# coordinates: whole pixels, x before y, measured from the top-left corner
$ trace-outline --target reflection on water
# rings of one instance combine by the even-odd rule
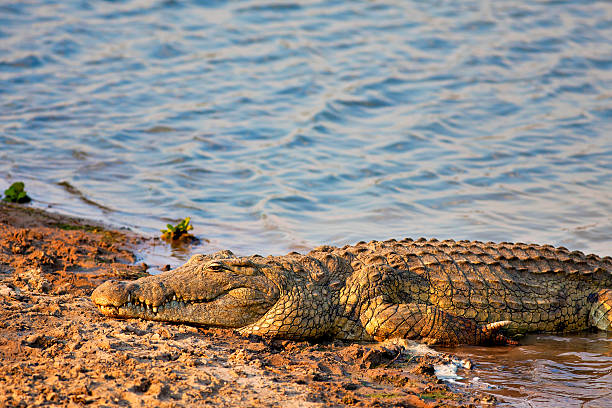
[[[612,256],[612,5],[608,0],[496,2],[484,0],[445,2],[399,1],[319,1],[273,2],[269,0],[219,1],[107,1],[3,0],[0,5],[0,181],[24,180],[37,205],[141,228],[154,235],[166,224],[190,215],[203,244],[192,251],[208,252],[228,248],[240,254],[279,254],[323,244],[341,245],[362,240],[426,236],[444,238],[548,243]],[[165,245],[152,263],[178,264],[191,254],[177,252],[168,260]]]
[[[502,406],[513,407],[612,407],[612,339],[604,333],[584,333],[573,335],[556,336],[550,335],[531,335],[521,340],[521,345],[517,347],[464,347],[450,351],[461,357],[470,359],[477,364],[461,382],[467,389],[478,389],[497,396]]]
[[[239,253],[279,253],[316,246],[404,236],[550,243],[609,255],[612,232],[612,6],[606,1],[573,1],[503,2],[321,1],[277,2],[254,0],[228,2],[139,0],[99,2],[36,0],[27,2],[6,0],[0,6],[0,178],[25,180],[34,190],[36,201],[76,214],[95,215],[123,224],[137,225],[154,234],[166,223],[191,215],[197,233],[212,240],[201,251],[229,248]],[[114,211],[94,209],[56,183],[67,182],[91,201]]]

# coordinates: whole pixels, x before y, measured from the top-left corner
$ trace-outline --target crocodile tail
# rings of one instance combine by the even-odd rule
[[[589,316],[589,321],[592,326],[604,331],[612,331],[612,289],[603,289],[598,292],[589,295],[588,299],[592,304]]]

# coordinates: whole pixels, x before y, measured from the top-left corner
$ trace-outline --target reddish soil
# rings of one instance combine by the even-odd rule
[[[494,403],[491,398],[451,390],[434,376],[434,365],[449,359],[447,355],[423,356],[407,353],[396,343],[374,344],[354,344],[343,342],[296,342],[240,336],[229,330],[200,328],[137,320],[115,320],[102,317],[88,297],[99,283],[108,278],[133,279],[147,274],[145,265],[135,265],[134,249],[148,241],[127,231],[114,231],[92,222],[49,213],[24,206],[1,203],[0,208],[0,407],[65,406],[175,407],[203,405],[256,407],[261,406],[304,407],[350,406],[361,407],[417,407],[480,406]]]

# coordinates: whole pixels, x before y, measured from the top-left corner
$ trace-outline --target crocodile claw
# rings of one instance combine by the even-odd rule
[[[511,339],[500,333],[499,332],[500,329],[507,326],[513,322],[505,320],[491,323],[481,326],[480,329],[483,344],[500,345],[518,345],[518,342]]]

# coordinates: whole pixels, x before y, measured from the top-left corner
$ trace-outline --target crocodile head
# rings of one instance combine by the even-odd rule
[[[149,320],[154,320],[236,328],[253,323],[267,312],[279,299],[279,288],[266,274],[267,267],[242,258],[222,259],[214,259],[201,255],[195,255],[185,264],[175,270],[142,278],[132,282],[116,281],[106,281],[93,292],[92,299],[103,314],[113,317],[128,318],[143,318]]]

